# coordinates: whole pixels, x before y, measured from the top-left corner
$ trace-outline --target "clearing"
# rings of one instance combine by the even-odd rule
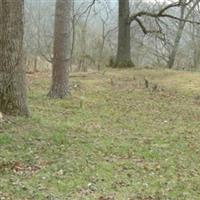
[[[71,84],[72,94],[69,98],[62,100],[50,100],[46,97],[51,79],[49,73],[37,73],[29,76],[29,101],[32,117],[28,119],[22,118],[7,118],[1,123],[0,132],[0,200],[12,199],[21,200],[30,199],[41,200],[45,199],[58,200],[91,200],[129,200],[200,200],[200,74],[196,72],[186,72],[163,70],[109,70],[103,73],[77,73],[71,75]]]

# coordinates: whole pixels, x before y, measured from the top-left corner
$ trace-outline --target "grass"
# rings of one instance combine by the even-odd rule
[[[200,200],[200,194],[200,121],[200,73],[180,72],[164,70],[159,71],[149,70],[129,70],[107,70],[104,75],[100,73],[74,74],[71,79],[72,95],[64,100],[49,100],[46,96],[48,91],[50,76],[46,73],[39,73],[29,76],[29,101],[32,117],[27,119],[21,118],[12,118],[1,124],[0,131],[0,199],[14,199],[19,200],[32,199],[41,200],[45,199],[60,200],[70,199],[75,200],[107,200],[111,199],[120,200]],[[149,81],[149,88],[144,87],[144,78]],[[155,90],[153,85],[158,85]]]

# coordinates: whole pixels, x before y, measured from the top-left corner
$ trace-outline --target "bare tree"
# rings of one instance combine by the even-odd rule
[[[40,70],[41,66],[41,61],[42,63],[42,67],[46,66],[51,62],[52,54],[53,30],[52,30],[54,14],[55,9],[54,8],[55,4],[54,1],[48,1],[36,0],[38,1],[32,0],[26,0],[25,3],[25,26],[24,47],[27,64],[29,68],[32,72],[36,72]]]
[[[54,32],[54,39],[53,60],[52,82],[52,85],[48,95],[51,98],[63,98],[69,94],[68,80],[69,74],[70,61],[71,49],[71,33],[70,29],[71,11],[71,0],[57,0],[56,3],[55,19]]]
[[[199,0],[196,0],[192,6],[193,7],[189,8],[187,13],[185,13],[187,8],[186,1],[187,0],[183,0],[182,2],[181,0],[180,13],[180,20],[178,24],[178,29],[175,38],[174,42],[173,47],[170,53],[168,63],[168,68],[172,69],[175,61],[176,54],[179,46],[179,45],[182,35],[186,22],[190,16],[192,12],[195,8],[199,2]]]
[[[174,15],[172,15],[168,12],[167,11],[173,8],[179,7],[182,6],[188,6],[192,4],[194,0],[189,0],[184,2],[180,0],[178,1],[167,4],[164,4],[159,10],[155,8],[155,11],[143,11],[143,10],[136,13],[130,14],[129,7],[129,0],[119,0],[119,21],[118,42],[118,49],[116,59],[115,67],[122,67],[135,66],[132,64],[131,57],[130,36],[130,27],[132,22],[135,21],[140,27],[144,34],[153,33],[161,33],[161,26],[159,26],[159,19],[164,18],[172,19],[174,20],[188,22],[192,23],[194,22],[188,19],[181,19],[181,18]],[[158,25],[158,30],[148,30],[141,19],[145,17],[149,17],[155,20]]]
[[[24,15],[24,1],[22,0],[8,1],[0,0],[0,44],[1,42],[0,55],[1,58],[0,63],[0,71],[1,69],[0,78],[0,110],[7,114],[19,115],[23,115],[27,116],[29,114],[27,105],[26,100],[25,77],[25,73],[23,61],[23,41],[24,23],[23,19]]]

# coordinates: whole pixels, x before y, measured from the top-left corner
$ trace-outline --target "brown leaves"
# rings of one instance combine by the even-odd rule
[[[0,191],[0,200],[11,200],[11,198],[9,194],[8,193],[4,193]]]
[[[114,200],[114,198],[111,194],[110,196],[100,196],[98,200]]]
[[[17,174],[21,174],[28,173],[32,174],[40,170],[42,167],[38,165],[27,165],[23,163],[20,162],[20,161],[16,161],[12,164],[11,169],[12,171]]]
[[[42,169],[48,164],[51,164],[47,161],[39,161],[35,164],[27,164],[20,161],[13,161],[11,162],[4,162],[0,163],[0,172],[7,171],[5,170],[10,170],[14,173],[18,175],[29,174],[30,174],[30,175],[35,173]]]

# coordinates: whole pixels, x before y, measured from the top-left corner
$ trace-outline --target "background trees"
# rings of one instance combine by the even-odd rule
[[[180,19],[178,23],[178,27],[176,35],[174,40],[174,44],[172,45],[172,49],[169,55],[168,66],[168,68],[172,68],[174,64],[176,55],[179,45],[183,32],[185,25],[187,21],[191,14],[194,10],[198,4],[199,2],[199,0],[196,0],[191,7],[187,8],[186,0],[182,0],[184,1],[181,1],[180,10]]]
[[[25,76],[25,72],[23,60],[23,25],[24,9],[23,11],[24,5],[24,1],[22,0],[8,1],[0,0],[0,42],[1,46],[0,51],[0,86],[0,110],[5,113],[8,114],[28,115],[28,110],[26,101]]]
[[[189,69],[193,60],[192,53],[189,59],[185,59],[192,41],[198,41],[198,33],[191,39],[190,28],[193,23],[197,27],[199,26],[193,21],[199,22],[197,9],[199,4],[198,0],[193,1],[187,0],[181,4],[180,1],[167,2],[161,1],[121,1],[121,5],[126,4],[126,10],[128,17],[126,17],[127,22],[126,26],[130,25],[130,40],[125,46],[125,38],[127,42],[129,37],[121,37],[122,42],[118,41],[118,31],[121,32],[118,28],[118,5],[120,1],[91,0],[81,1],[74,1],[73,7],[73,16],[71,16],[72,31],[74,31],[71,68],[72,71],[85,71],[89,69],[95,70],[109,64],[110,58],[118,62],[119,58],[122,53],[121,49],[126,46],[128,50],[130,45],[130,53],[123,53],[130,62],[130,58],[137,67],[141,66],[158,67],[168,67],[169,61],[175,45],[174,44],[178,29],[178,24],[184,24],[184,28],[182,32],[174,61],[174,68],[178,68],[183,67]],[[26,6],[29,11],[26,15],[26,39],[26,51],[34,46],[38,53],[34,53],[44,62],[38,66],[43,66],[43,69],[48,69],[52,61],[53,53],[52,49],[53,43],[53,35],[52,28],[54,20],[54,16],[55,0],[47,1],[40,0],[40,9],[34,0],[26,0]],[[40,35],[40,50],[37,50],[38,43],[36,35]],[[30,47],[30,41],[28,35],[32,35],[35,39]],[[184,17],[182,21],[180,20],[181,16],[181,7],[184,8]],[[41,20],[30,16],[38,16],[38,13],[41,13]],[[123,43],[118,46],[117,43]],[[121,15],[125,15],[124,11]],[[39,30],[40,34],[35,30]],[[40,28],[34,28],[39,26]],[[33,28],[27,28],[28,26]],[[195,18],[193,19],[194,14]]]
[[[190,25],[193,20],[192,17],[194,12],[197,17],[198,0],[195,1],[187,0],[182,6],[178,0],[172,3],[160,1],[122,1],[123,4],[129,4],[129,18],[130,32],[130,56],[136,66],[154,66],[158,65],[162,67],[168,66],[169,62],[170,54],[172,54],[174,47],[175,38],[177,34],[178,24],[185,24],[175,57],[174,67],[177,68],[180,64],[189,66],[188,62],[192,60],[185,60],[185,56],[180,54],[186,54],[187,46],[191,42],[188,40]],[[102,68],[109,63],[109,58],[116,58],[115,61],[120,59],[118,55],[119,50],[117,45],[118,41],[118,4],[120,1],[89,0],[85,1],[82,0],[74,2],[73,15],[71,18],[72,28],[73,33],[72,66],[71,70],[84,71],[91,68],[96,70],[98,67]],[[27,25],[33,25],[31,29],[27,29],[26,34],[33,31],[33,27],[41,27],[34,30],[40,30],[40,50],[38,50],[37,56],[45,62],[41,65],[43,66],[49,67],[48,61],[51,65],[53,54],[52,50],[53,38],[52,28],[54,16],[54,7],[55,1],[40,1],[40,9],[33,0],[26,0],[26,5],[29,9],[30,13],[27,13]],[[38,16],[38,13],[42,13],[41,20],[36,19],[35,22],[31,22],[33,18],[32,16]],[[181,7],[184,7],[184,21],[181,22]],[[36,38],[31,47],[35,46],[37,49],[38,43]],[[35,34],[31,34],[33,38],[39,34],[36,32]],[[196,40],[198,35],[195,35],[192,40]],[[118,45],[121,50],[125,42],[123,45]],[[120,37],[124,41],[124,37]],[[30,43],[29,39],[26,43]],[[31,4],[32,9],[29,8]],[[125,54],[128,56],[129,52]],[[184,44],[184,50],[182,48]],[[101,50],[103,45],[103,51]],[[35,7],[38,9],[33,9]]]
[[[130,44],[131,43],[130,36],[130,30],[131,24],[134,20],[137,23],[144,34],[153,34],[151,33],[163,34],[161,22],[164,23],[160,19],[165,18],[163,19],[169,18],[169,19],[178,21],[179,23],[177,32],[173,46],[169,56],[168,64],[168,68],[172,68],[173,66],[177,50],[186,22],[193,23],[197,23],[193,21],[188,19],[199,3],[199,0],[195,1],[187,0],[183,1],[179,1],[171,3],[167,3],[161,6],[156,5],[152,10],[148,8],[148,10],[143,10],[130,14],[129,0],[124,0],[126,1],[119,0],[119,22],[118,29],[119,27],[118,36],[118,50],[116,58],[116,66],[125,66],[123,67],[130,66],[125,63],[131,61]],[[169,12],[175,8],[180,8],[180,17],[175,14]],[[149,18],[148,22],[151,26],[146,25],[143,18]],[[188,8],[187,14],[185,13]],[[152,20],[150,20],[153,19],[153,23]]]

